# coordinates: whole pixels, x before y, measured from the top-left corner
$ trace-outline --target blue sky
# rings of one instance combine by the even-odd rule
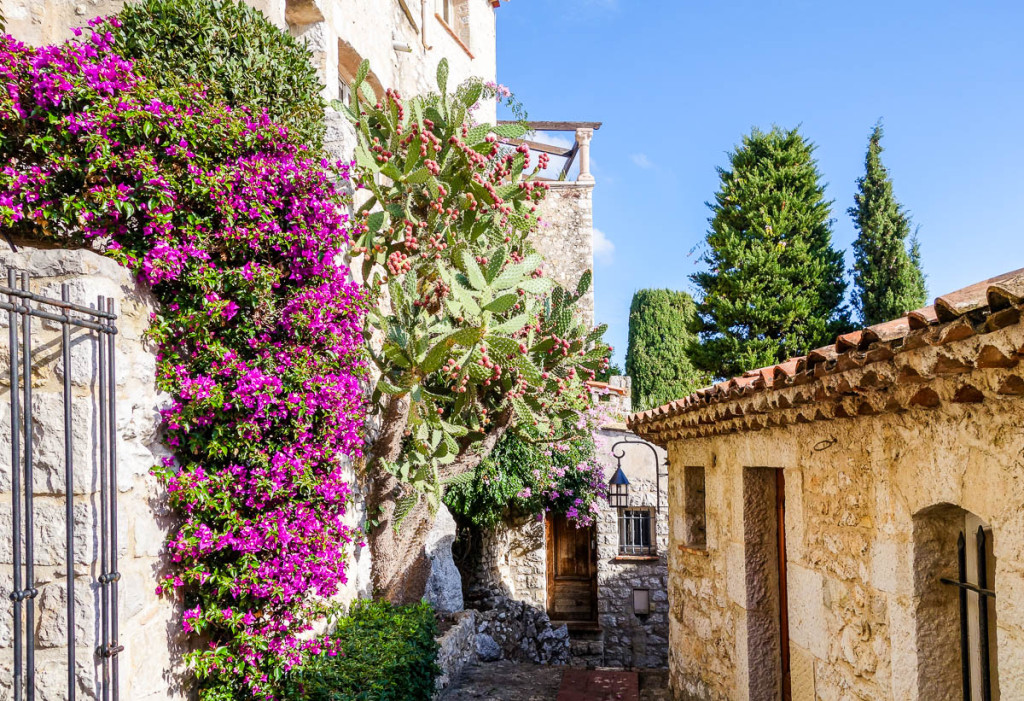
[[[919,229],[930,298],[1024,265],[1024,140],[1024,2],[773,0],[510,0],[498,10],[498,79],[513,89],[534,120],[603,121],[593,140],[595,226],[610,243],[595,264],[597,319],[610,324],[608,337],[621,364],[626,350],[629,302],[636,288],[665,287],[693,291],[688,276],[699,268],[695,249],[707,232],[708,202],[718,187],[716,167],[726,164],[726,154],[751,127],[796,126],[818,146],[817,157],[833,203],[835,245],[848,251],[855,233],[847,213],[862,169],[867,137],[877,118],[885,119],[884,160],[894,180],[896,193]]]

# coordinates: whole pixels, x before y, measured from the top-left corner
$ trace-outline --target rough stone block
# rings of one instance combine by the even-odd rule
[[[821,574],[812,570],[790,563],[788,570],[788,599],[790,638],[797,645],[807,650],[820,659],[828,659],[829,635],[823,600],[823,580]]]

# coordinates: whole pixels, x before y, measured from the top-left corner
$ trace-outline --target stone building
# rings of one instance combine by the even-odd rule
[[[670,462],[669,604],[671,684],[675,699],[877,699],[881,700],[1024,699],[1024,324],[1024,269],[937,298],[934,304],[898,319],[838,337],[836,343],[772,367],[757,370],[632,417],[627,423],[639,436],[667,448]]]
[[[156,581],[165,563],[163,545],[171,517],[149,469],[165,454],[159,440],[160,408],[167,399],[155,392],[155,350],[143,341],[153,300],[113,262],[87,251],[39,250],[23,246],[16,255],[3,246],[0,261],[30,273],[32,292],[59,297],[61,283],[69,284],[72,301],[87,306],[101,293],[111,298],[118,313],[116,405],[119,582],[100,584],[102,543],[112,541],[100,520],[98,390],[97,384],[98,340],[85,333],[74,336],[71,370],[75,423],[73,446],[77,466],[73,493],[76,681],[80,698],[96,698],[103,665],[95,651],[102,643],[100,589],[116,587],[120,600],[117,610],[121,699],[184,698],[180,612],[155,594]],[[369,84],[379,91],[391,87],[408,96],[436,89],[436,68],[442,57],[448,60],[452,87],[472,77],[495,81],[495,12],[500,0],[246,0],[284,30],[308,42],[327,99],[346,99],[359,63],[370,60]],[[62,361],[57,350],[60,331],[35,321],[32,330],[43,351],[32,356],[34,389],[32,425],[37,478],[31,490],[35,503],[36,627],[28,639],[36,654],[36,691],[40,701],[66,699],[68,638],[64,500],[59,472],[63,447]],[[565,150],[531,142],[531,146],[564,159],[566,172],[574,160],[579,164],[579,177],[551,183],[551,196],[540,214],[549,221],[536,244],[551,262],[549,272],[557,280],[573,288],[592,257],[591,195],[594,183],[589,171],[589,142],[596,124],[538,123],[537,129],[573,132],[574,144]],[[8,31],[22,41],[37,45],[62,41],[94,17],[115,14],[124,6],[123,0],[0,0]],[[14,651],[10,615],[0,617],[0,699],[11,697]],[[327,146],[340,158],[352,158],[355,131],[338,113],[328,112]],[[359,550],[351,563],[344,601],[370,594],[370,552]],[[12,486],[8,470],[0,472],[0,538],[13,543]],[[11,451],[11,409],[0,409],[0,450]],[[14,589],[12,556],[6,555],[8,562],[0,571],[0,585],[5,595]],[[354,526],[363,524],[366,512],[358,496],[350,512]],[[483,103],[475,117],[484,122],[495,120],[496,105]],[[584,304],[592,321],[591,295]]]
[[[462,563],[467,604],[486,610],[506,605],[507,600],[521,602],[546,615],[555,626],[568,625],[573,665],[636,667],[664,667],[667,663],[668,621],[667,588],[668,538],[669,534],[668,487],[664,451],[636,437],[621,422],[611,421],[601,429],[597,442],[599,459],[609,480],[619,467],[628,482],[628,496],[619,503],[603,503],[592,527],[578,528],[561,516],[549,514],[545,519],[512,515],[493,530],[476,534],[468,555]],[[594,393],[608,398],[611,405],[628,408],[628,378],[612,378],[611,383],[594,383]]]

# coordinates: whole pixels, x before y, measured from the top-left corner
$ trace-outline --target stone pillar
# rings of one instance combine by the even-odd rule
[[[590,145],[593,135],[593,128],[578,128],[576,131],[576,139],[579,149],[579,154],[580,172],[577,178],[578,182],[587,182],[591,183],[596,181],[590,171]]]

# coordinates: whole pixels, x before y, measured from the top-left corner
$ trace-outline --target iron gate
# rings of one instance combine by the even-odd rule
[[[119,685],[117,655],[123,648],[118,644],[117,493],[115,336],[117,332],[113,300],[100,295],[94,308],[71,303],[69,284],[62,284],[60,301],[31,293],[29,273],[9,269],[7,286],[0,285],[0,308],[7,311],[9,351],[12,537],[13,589],[10,594],[13,618],[13,685],[15,701],[34,701],[36,694],[35,632],[36,600],[40,591],[34,576],[35,556],[32,377],[33,367],[32,318],[55,322],[60,328],[60,352],[63,364],[65,571],[67,582],[67,699],[76,699],[75,536],[75,508],[72,391],[72,330],[79,330],[95,338],[98,358],[95,377],[98,393],[99,526],[98,530],[99,572],[96,582],[98,603],[99,643],[95,651],[101,666],[100,690],[103,701],[117,700]]]

